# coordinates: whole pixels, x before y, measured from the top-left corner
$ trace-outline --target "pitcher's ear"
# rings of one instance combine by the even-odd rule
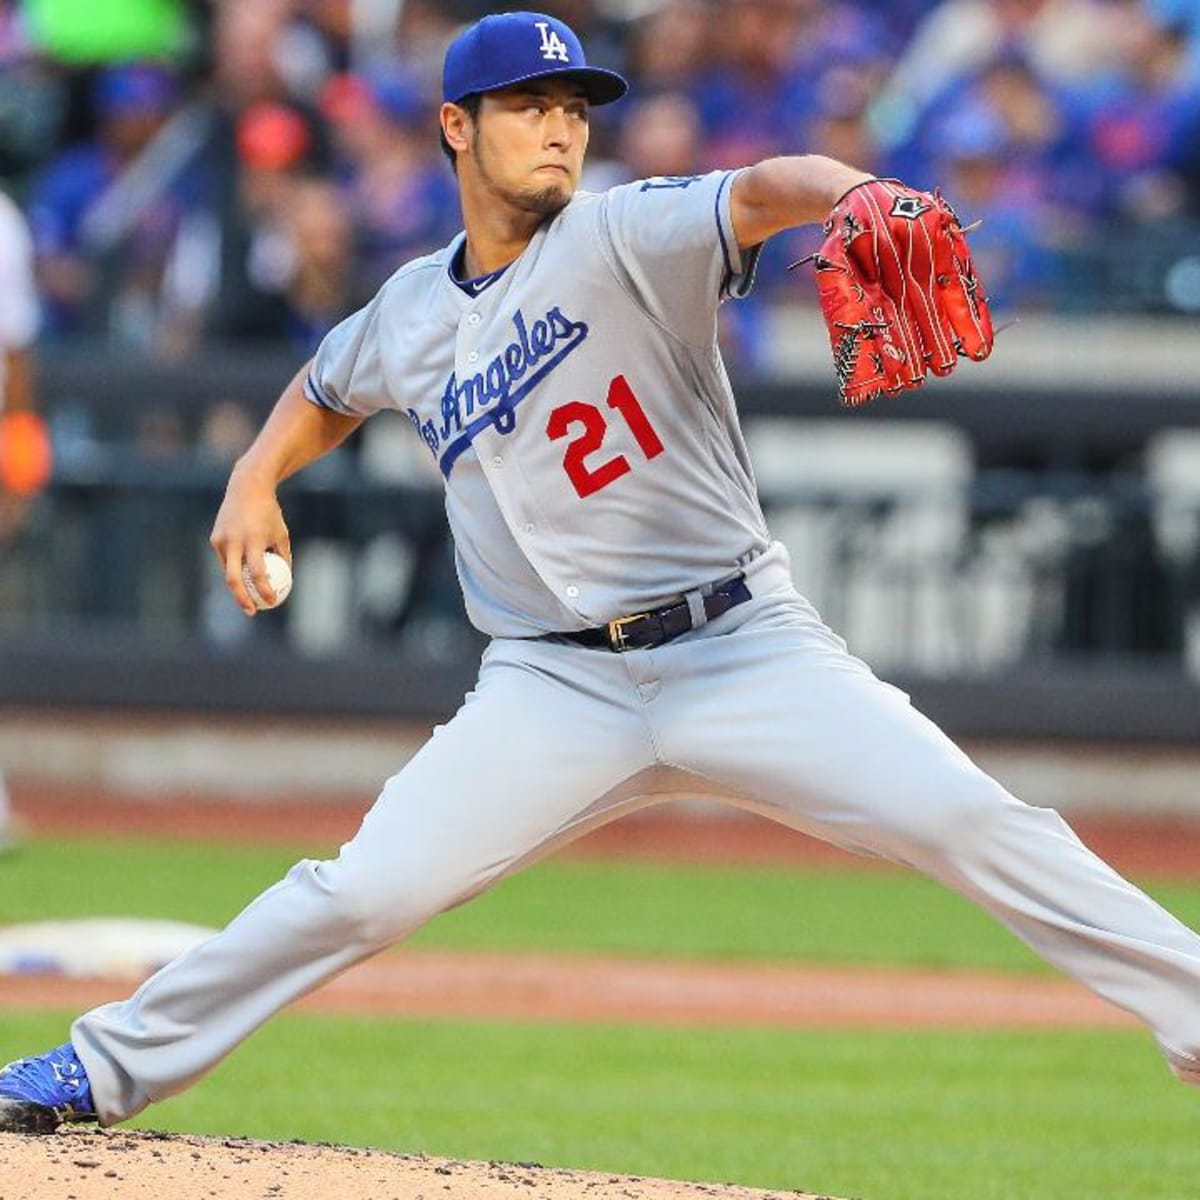
[[[443,139],[456,152],[465,151],[470,141],[470,127],[472,123],[472,117],[466,109],[454,103],[446,102],[441,107],[439,116]]]

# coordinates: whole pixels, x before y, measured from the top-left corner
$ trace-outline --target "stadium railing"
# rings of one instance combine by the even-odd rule
[[[1017,370],[963,371],[918,397],[879,403],[860,415],[837,413],[820,356],[769,381],[740,379],[739,402],[769,521],[790,550],[797,583],[853,648],[956,733],[1188,740],[1200,733],[1200,411],[1184,327],[1179,346],[1143,376],[1089,379],[1062,368],[1028,371],[1039,347],[1027,341]],[[471,680],[482,641],[462,615],[438,486],[404,420],[367,426],[404,433],[412,454],[365,441],[285,484],[284,497],[297,554],[297,589],[283,610],[246,622],[227,599],[206,537],[228,473],[228,446],[208,444],[206,423],[216,404],[241,408],[251,431],[295,366],[288,355],[221,353],[181,365],[149,364],[79,348],[42,356],[38,383],[59,451],[55,478],[20,539],[0,559],[0,705],[92,705],[439,716],[453,710]]]

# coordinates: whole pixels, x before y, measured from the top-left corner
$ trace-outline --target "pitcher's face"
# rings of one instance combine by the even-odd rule
[[[484,188],[514,207],[543,217],[560,211],[570,201],[579,183],[589,135],[589,103],[581,87],[567,79],[536,79],[484,95],[469,141],[471,168]],[[465,164],[461,155],[458,168],[462,172]]]

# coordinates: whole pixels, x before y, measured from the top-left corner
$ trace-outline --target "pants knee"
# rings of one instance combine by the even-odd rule
[[[327,922],[347,944],[356,944],[366,947],[382,947],[410,935],[438,913],[454,903],[455,898],[444,879],[440,880],[431,872],[420,872],[399,867],[386,873],[360,870],[339,859],[311,864],[313,880],[321,892]]]
[[[904,857],[923,869],[950,856],[959,859],[971,857],[1001,837],[1003,828],[1011,819],[1013,810],[1026,808],[997,783],[978,770],[969,769],[948,780],[937,781],[935,791],[898,799],[889,831],[904,850]]]

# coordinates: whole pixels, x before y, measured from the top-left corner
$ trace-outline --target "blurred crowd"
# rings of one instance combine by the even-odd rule
[[[0,0],[0,178],[28,217],[43,308],[43,339],[85,335],[157,355],[185,355],[211,339],[286,343],[305,354],[341,316],[363,302],[400,263],[447,241],[460,225],[452,174],[439,151],[436,122],[442,49],[464,21],[508,6],[450,0],[92,0],[86,10],[67,0]],[[597,188],[649,174],[688,174],[783,153],[819,151],[924,188],[940,186],[966,220],[984,222],[973,238],[987,287],[999,311],[1125,306],[1195,313],[1200,304],[1200,4],[1195,0],[876,0],[544,0],[538,5],[574,25],[594,62],[621,70],[634,84],[629,100],[596,113],[586,186]],[[813,245],[810,229],[772,244],[761,270],[757,304],[812,302],[812,292],[783,269]],[[739,330],[742,350],[752,357],[756,332],[752,305]]]

